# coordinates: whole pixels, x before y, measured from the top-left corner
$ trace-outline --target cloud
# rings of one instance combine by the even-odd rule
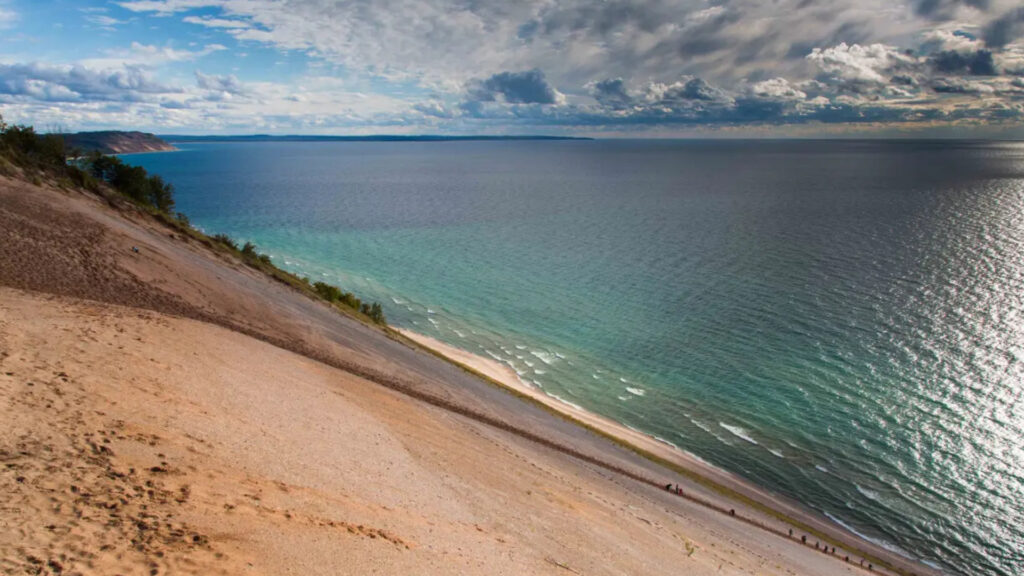
[[[915,62],[913,58],[902,53],[896,47],[879,44],[874,44],[867,46],[842,44],[828,48],[816,48],[807,56],[807,60],[816,64],[833,79],[848,85],[873,84],[885,84],[890,76],[900,70],[913,66]]]
[[[87,67],[98,68],[113,68],[129,66],[152,68],[171,63],[193,61],[217,52],[227,50],[227,47],[220,44],[210,44],[198,50],[188,50],[176,49],[170,46],[149,45],[136,42],[132,42],[128,49],[109,49],[103,57],[85,59],[79,62]]]
[[[470,91],[470,97],[475,100],[483,102],[501,101],[513,104],[556,104],[564,101],[564,96],[550,85],[541,71],[537,69],[520,72],[501,72],[475,84]]]
[[[196,24],[210,28],[243,29],[251,28],[252,24],[246,21],[220,18],[215,18],[207,16],[205,17],[188,16],[182,19],[186,23]]]
[[[196,78],[197,86],[201,89],[216,93],[232,95],[241,95],[248,92],[235,75],[208,75],[196,70],[194,73]]]
[[[213,7],[225,4],[222,0],[130,0],[132,1],[116,2],[123,8],[135,12],[154,12],[161,15],[170,15],[175,13],[200,8]]]
[[[973,75],[990,76],[996,75],[997,71],[994,62],[992,52],[988,50],[977,50],[976,52],[964,54],[956,51],[943,51],[932,57],[932,62],[938,72],[949,73],[964,73]]]
[[[591,93],[597,102],[604,106],[614,109],[620,109],[632,105],[633,99],[627,91],[625,81],[620,77],[612,79],[606,79],[596,82],[590,84]]]
[[[133,101],[142,99],[146,95],[176,92],[176,90],[156,82],[140,68],[129,67],[113,70],[95,70],[79,65],[67,66],[35,64],[0,64],[0,94],[15,97],[22,97],[51,102],[98,101]]]
[[[777,125],[810,123],[925,122],[1015,117],[1021,106],[1020,88],[1011,83],[1024,73],[1024,46],[1017,42],[1024,20],[1018,0],[796,0],[560,0],[523,0],[503,3],[472,0],[171,0],[118,0],[110,14],[119,18],[180,20],[197,39],[214,36],[238,55],[258,45],[302,60],[325,77],[336,73],[345,83],[305,77],[302,85],[289,86],[275,69],[244,70],[245,84],[221,69],[182,79],[180,68],[164,65],[197,60],[226,47],[215,43],[202,48],[140,43],[78,62],[93,71],[138,68],[156,77],[181,82],[178,95],[153,98],[151,113],[176,122],[218,113],[234,118],[247,112],[278,125],[326,127],[325,122],[413,127],[418,124],[445,129],[513,130],[539,126]],[[55,88],[46,98],[68,97]]]
[[[6,2],[0,0],[0,30],[11,28],[18,20],[18,14],[5,6]]]
[[[1024,30],[1024,7],[1018,7],[1018,8],[1008,11],[988,24],[984,29],[983,34],[985,41],[990,47],[997,48],[1001,48],[1020,37]]]

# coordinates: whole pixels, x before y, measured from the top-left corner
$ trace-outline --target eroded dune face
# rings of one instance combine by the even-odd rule
[[[7,528],[0,536],[2,570],[13,573],[34,569],[90,573],[366,573],[377,567],[389,573],[544,573],[570,568],[585,573],[665,573],[684,565],[693,573],[717,572],[718,566],[751,568],[769,557],[705,531],[658,507],[616,480],[472,422],[414,402],[338,370],[244,336],[206,324],[136,310],[0,289],[2,361],[2,481],[7,495],[2,517]]]

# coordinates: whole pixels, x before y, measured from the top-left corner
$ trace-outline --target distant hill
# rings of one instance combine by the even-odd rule
[[[84,152],[97,151],[106,154],[121,154],[146,152],[169,151],[177,149],[166,141],[150,133],[114,131],[99,131],[95,132],[83,132],[63,135],[68,149]]]

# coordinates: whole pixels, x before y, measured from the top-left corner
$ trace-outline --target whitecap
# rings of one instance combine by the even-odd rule
[[[780,458],[784,459],[785,457],[784,452],[783,454],[780,450],[774,449],[768,449],[769,452],[779,458]]]
[[[405,305],[407,302],[396,297],[391,296],[391,300],[397,305]]]
[[[633,387],[626,387],[627,392],[636,396],[645,396],[646,392],[644,389]]]
[[[561,354],[556,352],[554,354],[557,358],[562,359],[563,359],[566,357]]]
[[[750,443],[757,445],[759,443],[752,438],[747,430],[739,426],[731,425],[721,422],[718,425],[727,430],[734,435]]]
[[[546,364],[552,365],[556,358],[554,355],[549,352],[543,351],[531,350],[530,354],[536,357]]]
[[[528,366],[532,368],[535,366],[535,363],[531,362],[527,360],[524,360],[524,363]]]
[[[503,361],[502,357],[489,350],[485,349],[485,353],[490,356],[494,359],[499,361]]]
[[[818,470],[824,473],[829,473],[829,470],[823,466],[815,464],[817,465],[813,466]]]
[[[875,501],[879,501],[879,494],[875,491],[864,488],[854,482],[855,489],[863,495],[868,498]]]
[[[679,446],[670,441],[659,436],[652,436],[655,440],[667,445],[677,450],[680,450]]]
[[[621,401],[626,401],[630,400],[630,397],[628,396],[617,396],[617,398]]]
[[[436,314],[436,311],[430,308],[427,308],[427,314]]]
[[[452,329],[454,333],[460,337],[461,338],[466,338],[466,334],[457,329]]]
[[[700,421],[693,418],[689,418],[691,422],[698,427],[708,433],[714,435],[712,431],[709,426]]]
[[[515,348],[518,350],[526,350],[527,348],[526,346],[520,345],[515,345]]]
[[[547,373],[545,370],[538,369],[534,369],[534,373],[538,375],[543,375]]]
[[[594,373],[592,376],[595,380],[600,379],[600,376],[598,374]]]
[[[578,405],[568,401],[561,397],[557,395],[550,393],[546,393],[551,397],[567,405],[580,411],[584,411],[582,407]]]
[[[626,379],[622,377],[620,377],[619,380],[620,382],[624,383],[628,383],[630,382]]]
[[[835,516],[826,511],[824,513],[828,518],[848,531],[858,536],[863,539],[882,547],[907,559],[916,560],[912,555],[895,545],[879,538],[873,538],[855,529]]]

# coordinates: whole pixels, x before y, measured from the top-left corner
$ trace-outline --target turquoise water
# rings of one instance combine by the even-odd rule
[[[178,207],[203,229],[254,242],[281,266],[383,302],[389,321],[511,365],[523,379],[550,394],[641,429],[777,492],[792,496],[882,544],[956,574],[1016,575],[1024,561],[1024,145],[994,143],[597,141],[591,142],[307,143],[184,144],[181,152],[125,157],[164,176],[177,187]]]

